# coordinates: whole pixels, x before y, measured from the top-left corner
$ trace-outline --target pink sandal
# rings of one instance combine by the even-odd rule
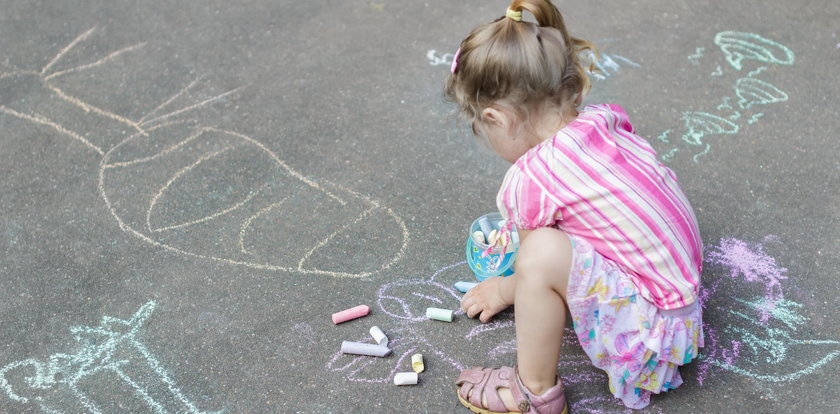
[[[507,414],[516,413],[507,410],[498,393],[499,388],[509,388],[521,413],[536,414],[567,414],[568,410],[562,383],[558,380],[558,384],[538,396],[533,394],[524,386],[515,368],[507,367],[502,367],[497,369],[483,368],[473,368],[462,371],[456,382],[456,386],[460,402],[474,413],[483,414]],[[482,402],[482,396],[487,396],[487,408]]]

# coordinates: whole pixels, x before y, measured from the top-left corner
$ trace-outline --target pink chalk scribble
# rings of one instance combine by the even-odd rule
[[[774,305],[784,298],[781,281],[788,279],[786,274],[787,269],[779,266],[774,258],[766,254],[760,244],[751,247],[746,242],[732,238],[721,239],[719,246],[714,246],[707,252],[706,259],[708,263],[724,266],[729,269],[729,277],[736,280],[742,280],[746,282],[763,284],[765,288],[765,307],[759,310],[761,321],[765,323],[769,320]]]

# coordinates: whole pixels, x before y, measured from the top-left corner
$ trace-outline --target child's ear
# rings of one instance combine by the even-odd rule
[[[488,107],[482,110],[482,119],[487,123],[496,125],[496,126],[505,128],[510,125],[511,120],[507,113],[499,109],[492,107]]]

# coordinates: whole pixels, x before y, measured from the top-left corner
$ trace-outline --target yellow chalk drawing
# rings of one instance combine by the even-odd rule
[[[196,101],[186,98],[202,78],[196,79],[136,119],[96,105],[67,91],[67,86],[78,76],[128,57],[144,48],[145,43],[134,44],[72,67],[65,67],[66,56],[90,39],[98,30],[94,27],[74,38],[41,68],[0,73],[0,91],[4,91],[0,114],[42,126],[73,139],[99,155],[98,189],[106,206],[122,230],[148,243],[182,255],[264,270],[346,277],[365,277],[388,268],[401,260],[409,240],[407,226],[393,210],[359,193],[325,181],[310,179],[292,168],[273,151],[253,138],[231,130],[199,125],[187,116],[197,110],[227,98],[236,92],[237,88]],[[353,240],[363,240],[379,249],[374,251],[351,246]],[[365,256],[357,258],[360,249]]]

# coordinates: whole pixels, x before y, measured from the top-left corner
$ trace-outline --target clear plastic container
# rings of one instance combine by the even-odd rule
[[[479,222],[485,216],[493,229],[499,230],[498,224],[502,219],[501,213],[495,212],[480,217],[473,222],[469,229],[466,245],[466,256],[468,265],[475,275],[478,281],[482,281],[490,277],[497,276],[508,276],[514,274],[514,266],[515,258],[519,245],[512,240],[509,243],[503,256],[502,253],[503,247],[496,246],[491,249],[486,257],[482,257],[483,253],[488,249],[489,245],[485,243],[473,240],[472,234],[477,231],[482,231]],[[516,229],[512,226],[511,231],[516,233]]]

